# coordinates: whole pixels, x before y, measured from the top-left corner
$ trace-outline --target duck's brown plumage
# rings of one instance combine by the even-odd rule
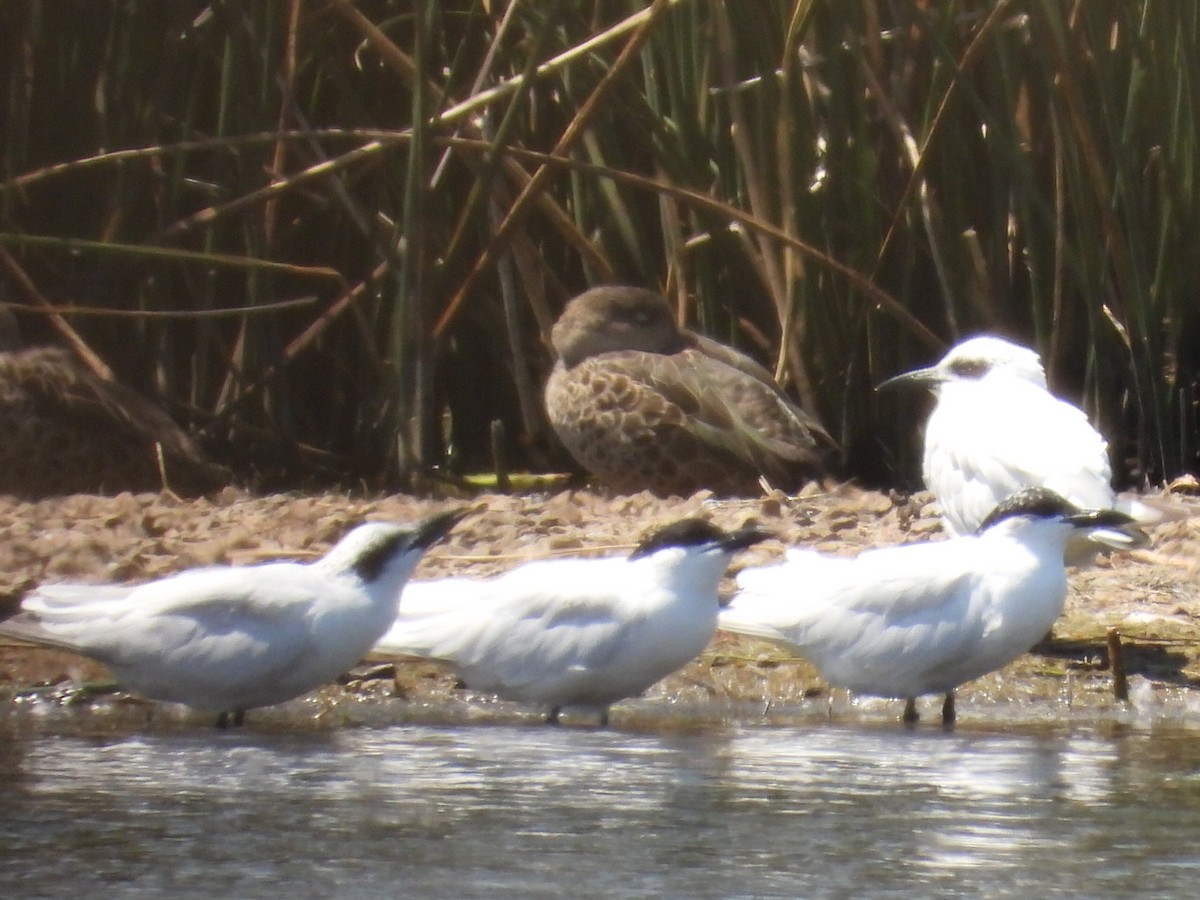
[[[593,288],[570,301],[552,331],[552,341],[560,358],[546,385],[545,398],[549,419],[564,444],[579,463],[610,488],[624,493],[648,489],[663,495],[688,494],[705,487],[724,494],[755,493],[760,474],[779,487],[789,488],[824,472],[833,441],[817,422],[789,401],[762,366],[737,351],[677,327],[666,299],[648,290],[616,285]]]
[[[67,350],[53,347],[15,348],[12,324],[0,322],[0,487],[0,493],[29,498],[75,493],[114,493],[124,490],[141,491],[168,488],[185,495],[207,491],[228,480],[225,470],[206,461],[189,437],[162,409],[119,383],[103,380],[84,368]],[[160,472],[158,447],[163,457],[166,485]],[[12,315],[0,308],[0,319]]]

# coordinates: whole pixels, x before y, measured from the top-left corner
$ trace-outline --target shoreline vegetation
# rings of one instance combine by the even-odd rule
[[[719,0],[657,0],[651,4],[346,1],[251,5],[204,0],[146,6],[104,0],[88,3],[0,5],[0,302],[13,309],[28,342],[68,345],[87,365],[162,403],[241,484],[254,489],[418,489],[432,474],[557,472],[570,466],[541,411],[541,387],[552,363],[545,336],[566,299],[591,284],[615,280],[663,292],[688,326],[754,355],[839,442],[842,475],[866,484],[916,488],[922,401],[877,396],[874,387],[893,374],[934,360],[959,337],[992,330],[1038,349],[1055,393],[1083,407],[1109,442],[1119,486],[1157,485],[1200,467],[1200,310],[1193,285],[1200,262],[1200,179],[1196,179],[1200,9],[1190,4],[1003,2],[756,2],[754,16]]]

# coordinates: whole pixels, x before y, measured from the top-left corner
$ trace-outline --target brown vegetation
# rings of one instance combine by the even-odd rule
[[[421,472],[490,469],[496,448],[516,467],[546,472],[566,464],[542,419],[539,389],[552,361],[541,339],[567,296],[613,278],[665,292],[687,324],[755,354],[846,449],[845,472],[878,484],[914,483],[914,408],[874,396],[879,380],[936,356],[948,341],[989,328],[1038,346],[1055,389],[1086,407],[1112,442],[1122,481],[1158,480],[1197,466],[1200,321],[1194,286],[1200,259],[1200,179],[1195,178],[1198,10],[1191,4],[1017,2],[758,2],[661,0],[627,16],[635,3],[334,1],[245,4],[222,0],[151,4],[94,1],[0,4],[0,302],[12,304],[35,342],[64,342],[113,368],[121,381],[163,403],[248,483],[399,485]]]

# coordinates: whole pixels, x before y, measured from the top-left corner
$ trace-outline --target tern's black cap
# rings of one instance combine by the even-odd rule
[[[728,533],[705,519],[689,518],[677,521],[658,530],[643,540],[630,556],[633,560],[670,547],[693,547],[713,545],[730,552],[747,547],[773,536],[768,532],[750,526]]]
[[[1020,516],[1040,518],[1059,518],[1081,527],[1119,527],[1131,524],[1134,520],[1126,514],[1114,509],[1082,510],[1055,492],[1046,488],[1036,487],[1016,492],[1003,500],[992,510],[980,525],[978,534],[1005,519]]]
[[[414,549],[424,550],[447,534],[467,513],[467,509],[456,509],[431,516],[409,529],[396,526],[379,534],[372,543],[363,550],[353,564],[353,571],[365,581],[372,581],[378,577],[389,561],[398,553]]]

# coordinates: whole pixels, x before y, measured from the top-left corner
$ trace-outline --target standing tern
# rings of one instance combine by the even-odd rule
[[[955,535],[973,534],[993,509],[1008,496],[1025,488],[1040,487],[1054,491],[1076,506],[1087,509],[1112,508],[1117,504],[1106,443],[1081,410],[1049,393],[1040,357],[1032,350],[994,336],[979,336],[957,344],[935,365],[894,376],[879,387],[909,384],[928,385],[937,401],[926,425],[922,471],[927,488],[935,495],[948,530]],[[1069,554],[1070,562],[1083,562],[1095,553],[1093,537],[1091,551],[1077,540]],[[1109,534],[1126,550],[1133,544],[1132,537]],[[1139,514],[1137,505],[1127,509],[1146,522],[1156,518],[1155,513]]]
[[[734,553],[769,536],[753,527],[727,532],[703,520],[685,519],[660,529],[644,540],[630,556],[595,559],[574,558],[531,562],[489,580],[457,578],[408,585],[401,600],[399,618],[373,649],[377,654],[418,656],[448,661],[471,688],[551,709],[547,721],[554,724],[565,706],[598,709],[601,723],[606,725],[608,705],[641,692],[696,657],[710,641],[717,621],[719,581]]]
[[[614,491],[688,495],[703,487],[725,494],[758,493],[761,475],[787,489],[824,472],[834,442],[818,422],[790,401],[763,367],[737,350],[678,327],[666,298],[645,289],[609,284],[591,289],[569,301],[550,335],[559,359],[544,389],[548,419],[573,458]]]
[[[246,710],[290,700],[331,680],[360,661],[395,619],[402,587],[426,550],[464,517],[462,510],[436,515],[411,528],[385,523],[367,523],[354,528],[322,558],[312,563],[279,562],[243,567],[224,566],[196,569],[137,586],[70,584],[45,584],[23,599],[20,613],[0,624],[0,634],[83,654],[108,666],[118,684],[148,698],[219,713],[218,726],[241,725]]]
[[[810,660],[830,683],[858,693],[906,699],[905,721],[916,721],[915,698],[932,693],[944,694],[943,721],[954,721],[954,688],[1010,663],[1044,636],[1061,613],[1067,592],[1064,551],[1071,536],[1093,533],[1102,543],[1115,528],[1131,528],[1132,518],[1114,509],[1081,510],[1045,488],[1030,488],[1008,497],[984,520],[979,534],[867,551],[853,558],[825,556],[814,551],[790,550],[783,564],[745,569],[737,577],[738,590],[729,605],[720,612],[719,628],[780,643]]]

